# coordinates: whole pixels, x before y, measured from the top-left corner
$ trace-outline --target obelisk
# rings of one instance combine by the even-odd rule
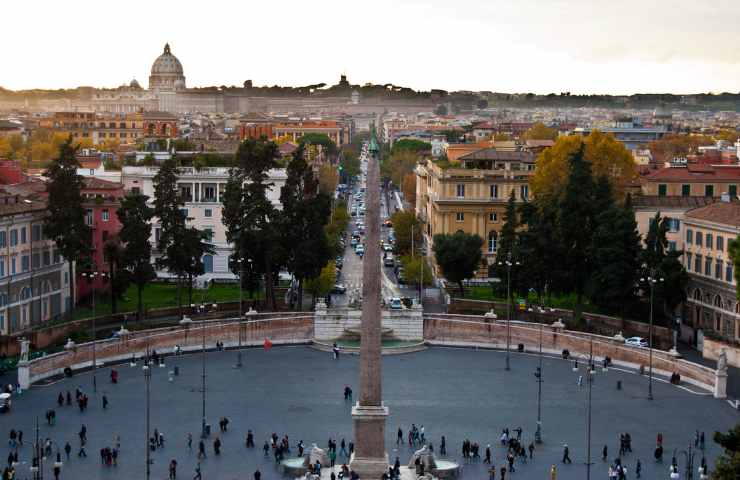
[[[360,362],[360,398],[352,410],[354,425],[355,451],[350,463],[350,468],[359,474],[361,479],[379,479],[388,469],[388,458],[385,448],[385,425],[388,409],[382,404],[381,373],[381,318],[380,297],[381,291],[380,240],[380,211],[379,150],[373,126],[369,147],[366,190],[366,241],[363,265],[363,293],[361,323]]]

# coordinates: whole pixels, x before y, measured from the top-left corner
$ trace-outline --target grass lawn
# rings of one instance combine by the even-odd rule
[[[177,284],[153,283],[146,286],[143,290],[142,301],[145,309],[177,306]],[[238,301],[239,297],[238,284],[216,284],[207,289],[193,289],[193,303],[218,303],[234,301]],[[136,286],[130,286],[117,305],[118,312],[130,312],[137,310],[137,290]],[[96,295],[96,305],[95,314],[99,316],[111,313],[110,297],[105,293]],[[88,318],[93,315],[92,305],[78,305],[75,310],[74,319]],[[187,288],[182,288],[183,306],[188,303]],[[243,291],[243,300],[248,300],[248,292]],[[259,296],[261,292],[254,292],[255,297]]]

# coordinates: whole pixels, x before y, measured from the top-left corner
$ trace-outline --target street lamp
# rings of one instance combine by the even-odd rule
[[[542,424],[541,419],[541,409],[542,387],[543,378],[542,377],[542,346],[543,324],[540,324],[539,339],[539,364],[535,374],[538,384],[538,395],[537,418],[537,426],[535,434],[535,441],[538,445],[542,443],[542,432],[541,428]]]
[[[587,431],[587,452],[585,466],[586,464],[586,479],[590,480],[591,466],[591,438],[592,416],[592,387],[596,371],[593,356],[593,338],[589,337],[589,344],[590,350],[587,371],[588,394],[587,401],[587,423],[586,427]],[[578,368],[577,363],[573,370],[577,372]]]
[[[510,250],[507,254],[507,260],[497,262],[499,266],[506,266],[507,270],[507,318],[506,322],[507,327],[506,344],[506,364],[505,369],[510,371],[510,323],[512,312],[510,289],[511,271],[512,266],[516,265],[518,266],[522,264],[518,261],[512,261],[512,255]]]
[[[251,269],[252,259],[240,258],[235,260],[239,265],[239,302],[238,333],[238,338],[237,361],[235,367],[239,368],[242,367],[242,354],[241,350],[242,344],[242,313],[243,291],[244,262],[249,262],[250,273]]]
[[[150,472],[152,461],[150,455],[150,393],[151,371],[149,364],[149,351],[147,347],[146,360],[142,369],[144,374],[146,398],[146,442],[145,446],[146,450],[146,480],[150,480]]]
[[[97,367],[96,358],[96,341],[97,337],[96,324],[96,304],[95,299],[96,295],[95,281],[95,277],[99,276],[103,279],[108,275],[104,272],[91,271],[93,272],[83,272],[81,275],[89,281],[92,285],[92,304],[93,312],[91,325],[92,333],[92,357],[93,385],[93,390],[96,394],[96,371]]]
[[[206,363],[205,359],[206,343],[206,324],[205,319],[202,319],[202,376],[202,425],[201,438],[207,438],[206,425]]]
[[[650,312],[649,335],[649,371],[648,398],[649,400],[653,400],[652,386],[653,380],[653,365],[652,361],[653,353],[653,313],[654,293],[655,285],[659,283],[664,282],[664,278],[657,276],[657,272],[655,269],[651,269],[649,276],[640,278],[640,282],[647,283],[650,289]]]
[[[673,458],[675,459],[677,453],[683,454],[686,460],[686,480],[693,480],[693,469],[695,453],[690,442],[687,450],[682,450],[674,449]],[[700,474],[707,474],[703,470],[703,464],[699,470]]]

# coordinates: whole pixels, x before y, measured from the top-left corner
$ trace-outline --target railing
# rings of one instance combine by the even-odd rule
[[[39,358],[30,362],[30,373],[31,383],[53,376],[62,374],[67,366],[73,370],[92,367],[94,349],[97,367],[108,363],[121,363],[131,358],[144,356],[147,350],[155,350],[160,354],[170,354],[178,345],[184,352],[201,350],[204,344],[206,349],[215,348],[216,342],[222,342],[226,347],[262,345],[267,338],[273,344],[297,344],[309,342],[314,337],[313,324],[313,314],[252,314],[249,320],[239,322],[237,318],[213,320],[195,321],[184,325],[134,332],[108,339],[76,345],[68,350]]]

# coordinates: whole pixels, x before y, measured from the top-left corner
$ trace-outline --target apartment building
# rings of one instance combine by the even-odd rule
[[[737,197],[740,180],[740,165],[714,165],[694,163],[674,163],[667,167],[655,171],[641,178],[642,193],[646,195],[667,196],[693,196],[718,197],[727,192],[731,197]]]
[[[216,278],[234,278],[228,267],[228,260],[234,248],[226,241],[226,229],[222,222],[222,200],[229,174],[229,168],[201,168],[183,167],[179,169],[178,184],[180,195],[184,202],[183,209],[188,219],[188,224],[208,233],[209,238],[214,247],[214,255],[204,255],[205,274],[201,278],[205,280]],[[132,166],[123,166],[122,179],[125,190],[145,194],[153,203],[154,195],[154,187],[153,180],[160,167]],[[280,190],[285,185],[286,175],[285,169],[272,169],[269,174],[268,182],[272,184],[268,192],[268,197],[275,207],[280,207]],[[159,238],[160,228],[155,219],[151,241],[155,247]],[[164,278],[169,276],[168,272],[159,270],[158,275]],[[155,253],[153,260],[158,257]]]
[[[529,179],[534,173],[536,156],[531,152],[524,150],[498,150],[494,148],[484,148],[459,157],[460,166],[446,168],[430,160],[416,167],[417,186],[416,205],[416,214],[425,225],[425,232],[431,246],[435,234],[450,234],[460,231],[478,235],[484,239],[483,253],[484,257],[483,263],[477,273],[478,277],[489,277],[488,267],[495,262],[499,237],[509,196],[513,194],[517,204],[530,200]]]
[[[70,297],[69,266],[55,247],[55,243],[44,236],[43,223],[46,212],[46,201],[36,185],[39,181],[0,187],[0,331],[4,336],[40,325],[64,314],[69,309]]]
[[[89,138],[95,146],[107,140],[117,141],[123,144],[135,144],[146,138],[171,138],[177,136],[177,117],[166,112],[146,111],[147,112],[125,113],[63,112],[56,112],[51,117],[40,120],[39,127],[71,134],[75,138]]]
[[[685,316],[688,322],[685,329],[690,329],[690,339],[700,346],[704,331],[710,330],[728,340],[736,341],[740,340],[740,308],[737,297],[733,265],[728,253],[729,243],[740,235],[740,202],[724,196],[722,200],[706,206],[691,210],[686,213],[683,226],[684,246],[683,262],[690,278]]]

